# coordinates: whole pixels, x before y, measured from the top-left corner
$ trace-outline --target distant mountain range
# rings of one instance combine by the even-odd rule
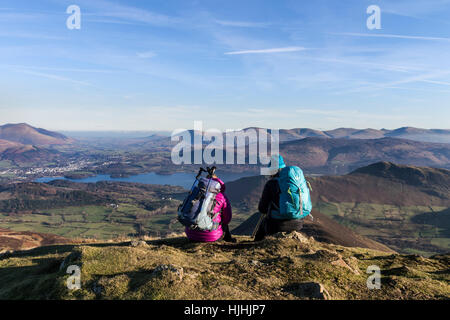
[[[302,139],[310,137],[318,137],[340,139],[338,138],[349,139],[368,139],[393,138],[397,138],[413,140],[417,141],[430,142],[450,143],[450,130],[438,129],[423,129],[411,127],[403,127],[394,130],[380,129],[382,130],[372,129],[339,128],[333,130],[325,131],[303,128],[284,130],[280,130],[280,141],[288,141]]]
[[[363,130],[343,128],[327,131],[321,131],[310,129],[279,130],[280,152],[290,163],[299,163],[308,173],[323,174],[343,174],[378,161],[390,161],[394,163],[433,167],[450,168],[450,130],[430,129],[422,129],[406,127],[393,130],[381,130],[367,129]],[[136,150],[142,149],[149,150],[159,150],[169,152],[174,144],[169,137],[155,135],[145,138],[129,140],[125,143]],[[257,128],[249,128],[234,132],[236,136],[244,136],[247,129],[259,129]],[[235,152],[248,154],[248,150],[241,148]],[[194,131],[190,130],[191,143],[193,144]],[[210,142],[204,142],[204,147]],[[224,135],[224,144],[227,139]]]
[[[393,130],[383,129],[379,130],[375,129],[369,129],[340,128],[332,130],[324,131],[306,128],[282,129],[279,130],[279,141],[280,143],[308,138],[350,139],[371,139],[392,138],[405,139],[424,142],[450,143],[450,129],[425,129],[410,127],[403,127]],[[152,147],[157,139],[163,145],[170,145],[170,138],[165,135],[153,135],[148,137],[138,138],[129,141],[129,143],[144,146],[149,141]],[[266,131],[271,135],[271,129],[254,127],[250,127],[241,130],[231,131],[237,136],[243,136],[251,129],[256,130],[261,129]],[[193,138],[194,133],[201,134],[201,132],[197,132],[193,130],[187,130]]]
[[[450,144],[440,143],[423,142],[394,138],[369,139],[321,138],[315,137],[308,138],[287,142],[280,144],[280,152],[288,163],[297,163],[309,173],[336,174],[344,174],[375,162],[384,161],[388,161],[396,163],[420,166],[437,167],[450,169]]]
[[[374,129],[337,128],[337,129],[324,131],[306,128],[282,129],[279,130],[280,142],[284,142],[313,137],[317,137],[337,139],[365,139],[398,138],[426,142],[450,143],[450,129],[425,129],[410,127],[404,127],[393,130],[383,129],[380,130]],[[74,141],[74,139],[60,133],[49,131],[45,129],[33,127],[25,123],[18,124],[7,124],[0,126],[0,140],[6,140],[23,144],[38,145],[58,145],[70,143]],[[74,136],[82,138],[94,137],[95,138],[127,139],[132,144],[143,144],[149,141],[166,140],[170,140],[170,135],[166,132],[152,131],[140,133],[146,135],[139,138],[139,132],[87,132],[67,132],[70,136]],[[265,129],[263,128],[250,127],[242,130],[235,131],[236,135],[244,134],[247,129]]]
[[[385,130],[340,128],[328,131],[322,131],[310,129],[301,129],[280,130],[280,151],[288,163],[298,163],[307,173],[324,174],[345,174],[363,166],[380,161],[389,161],[400,164],[444,168],[450,169],[450,143],[442,143],[450,141],[450,130],[430,129],[421,129],[408,127],[391,130]],[[171,164],[170,153],[176,142],[172,142],[170,137],[156,133],[142,138],[109,138],[78,141],[61,134],[23,124],[9,124],[0,126],[0,160],[11,160],[18,164],[35,162],[39,163],[52,162],[57,157],[69,157],[76,158],[78,153],[86,151],[93,155],[107,152],[114,153],[119,150],[128,152],[129,155],[147,153],[158,153],[158,159],[153,158],[148,160],[153,164],[157,161]],[[258,170],[250,168],[224,168],[224,170]],[[236,136],[245,135],[245,130],[235,132]],[[124,162],[131,164],[134,160],[124,158]],[[168,166],[167,170],[174,170],[177,168]],[[243,152],[242,148],[236,152]]]

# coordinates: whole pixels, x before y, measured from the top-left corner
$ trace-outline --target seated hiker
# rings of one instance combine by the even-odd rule
[[[215,205],[213,209],[213,212],[215,215],[212,220],[217,226],[214,230],[205,230],[191,229],[190,227],[186,227],[185,231],[187,236],[189,240],[197,242],[212,242],[222,240],[229,242],[236,242],[236,239],[232,238],[228,225],[230,223],[232,216],[232,210],[231,205],[229,200],[225,194],[225,186],[224,182],[215,175],[215,174],[211,176],[212,181],[217,181],[220,185],[220,191],[215,196]]]
[[[301,169],[295,166],[287,167],[281,155],[277,155],[276,157],[272,157],[269,167],[274,166],[270,180],[265,185],[258,207],[260,213],[264,215],[261,219],[255,234],[255,241],[260,241],[267,235],[271,235],[280,232],[300,231],[303,226],[303,218],[310,214],[312,208],[311,203],[309,189]]]

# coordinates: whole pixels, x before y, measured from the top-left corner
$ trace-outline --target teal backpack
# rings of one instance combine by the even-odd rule
[[[281,169],[278,179],[280,190],[279,208],[270,212],[273,219],[301,219],[309,215],[312,209],[312,205],[308,183],[305,178],[302,170],[296,166],[288,166]]]

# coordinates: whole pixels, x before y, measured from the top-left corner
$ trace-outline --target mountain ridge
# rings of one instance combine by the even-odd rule
[[[23,144],[28,145],[42,146],[51,145],[61,145],[73,143],[73,139],[67,137],[59,133],[40,128],[36,128],[29,125],[25,123],[21,123],[17,124],[7,124],[0,126],[0,139]]]

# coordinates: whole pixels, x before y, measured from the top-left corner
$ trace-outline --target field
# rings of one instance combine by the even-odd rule
[[[142,234],[159,236],[158,235],[173,232],[181,231],[181,224],[177,223],[176,218],[176,214],[172,212],[159,215],[151,215],[149,211],[130,204],[122,204],[116,209],[108,205],[86,206],[82,206],[78,207],[74,206],[56,209],[51,209],[44,212],[36,212],[32,214],[20,215],[16,215],[0,214],[0,227],[20,231],[29,231],[55,234],[70,238],[83,238],[106,239]]]
[[[172,233],[182,231],[182,226],[177,220],[177,208],[187,192],[180,187],[149,185],[143,185],[128,183],[110,183],[82,184],[60,181],[53,184],[28,183],[7,187],[0,192],[0,228],[4,228],[17,231],[29,231],[59,235],[67,238],[110,239],[119,237],[142,236],[162,236]]]
[[[429,206],[406,206],[402,207],[391,205],[387,205],[367,203],[346,203],[318,202],[313,205],[317,210],[331,217],[342,224],[354,230],[358,233],[383,243],[394,249],[407,253],[413,253],[430,255],[437,252],[450,251],[450,226],[449,211],[447,207]]]

